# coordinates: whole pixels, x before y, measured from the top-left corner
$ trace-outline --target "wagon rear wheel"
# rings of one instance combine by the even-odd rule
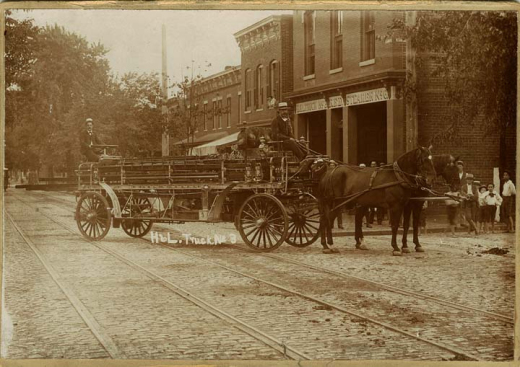
[[[237,227],[242,238],[248,246],[257,251],[266,252],[272,251],[281,246],[286,238],[288,227],[288,218],[287,213],[282,203],[274,196],[267,194],[256,194],[245,200],[238,213]]]
[[[151,230],[153,223],[151,220],[147,220],[139,219],[139,217],[148,216],[151,214],[152,208],[151,201],[147,198],[132,197],[126,204],[122,214],[123,217],[130,217],[127,219],[123,219],[121,225],[124,232],[131,237],[139,238],[144,236]]]
[[[105,237],[110,228],[111,220],[111,209],[106,199],[100,194],[96,192],[88,192],[79,199],[76,209],[76,219],[78,227],[82,235],[89,240],[97,241]]]
[[[320,213],[317,199],[310,195],[306,195],[296,200],[292,201],[286,205],[289,219],[288,233],[287,235],[286,242],[291,245],[297,247],[305,247],[314,243],[319,238]]]

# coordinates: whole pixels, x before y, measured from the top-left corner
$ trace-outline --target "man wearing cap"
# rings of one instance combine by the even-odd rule
[[[98,162],[100,157],[101,151],[92,147],[94,145],[101,145],[103,144],[100,140],[97,135],[93,130],[93,120],[90,118],[86,118],[86,129],[81,131],[79,136],[80,142],[80,152],[86,157],[89,162]]]
[[[278,106],[278,114],[276,118],[272,120],[271,129],[272,139],[275,141],[282,141],[284,150],[288,150],[292,151],[297,158],[301,161],[305,158],[306,154],[300,147],[294,138],[293,133],[293,129],[291,121],[289,115],[288,106],[286,102],[281,102]]]
[[[474,175],[467,173],[465,183],[461,188],[461,193],[464,198],[463,207],[465,218],[469,225],[468,233],[471,233],[473,230],[478,236],[478,229],[476,225],[478,209],[478,191],[477,187],[473,185],[473,181]]]

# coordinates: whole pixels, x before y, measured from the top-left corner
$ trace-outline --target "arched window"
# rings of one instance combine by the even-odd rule
[[[275,106],[278,101],[280,101],[280,66],[279,68],[280,63],[276,60],[270,61],[269,67],[268,82],[267,91],[268,103],[270,108]]]
[[[252,102],[251,104],[252,80],[251,81],[252,74],[251,69],[247,69],[245,72],[245,94],[246,92],[245,101],[245,108],[246,110],[250,109]]]
[[[255,107],[258,109],[262,107],[264,102],[264,93],[263,72],[263,65],[258,65],[256,69],[255,82],[255,89],[254,93],[255,103]]]

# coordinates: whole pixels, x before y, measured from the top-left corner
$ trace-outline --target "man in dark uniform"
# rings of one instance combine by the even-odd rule
[[[282,141],[284,150],[288,150],[293,152],[294,154],[300,161],[304,159],[306,155],[305,151],[302,149],[296,140],[293,135],[293,129],[291,121],[289,115],[288,106],[286,102],[281,102],[278,106],[278,114],[276,118],[272,120],[271,128],[272,132],[271,133],[273,141]]]
[[[81,131],[79,136],[80,142],[80,150],[82,154],[86,156],[87,160],[90,162],[98,162],[100,157],[101,151],[92,147],[94,145],[101,145],[103,144],[100,140],[97,135],[93,130],[93,120],[90,118],[86,118],[86,129]]]

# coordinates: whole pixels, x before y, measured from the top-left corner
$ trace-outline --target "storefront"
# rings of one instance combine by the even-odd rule
[[[319,153],[326,154],[335,159],[351,164],[369,163],[373,160],[380,162],[391,162],[404,152],[404,101],[396,96],[396,86],[383,87],[360,90],[345,88],[335,95],[330,95],[323,92],[307,95],[305,99],[296,97],[290,98],[293,102],[295,109],[295,135],[299,137],[304,136],[309,142],[310,148]]]

